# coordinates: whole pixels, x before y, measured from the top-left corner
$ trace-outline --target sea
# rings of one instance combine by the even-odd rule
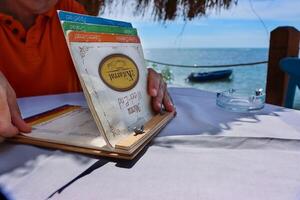
[[[218,65],[229,64],[246,63],[262,61],[268,61],[268,48],[198,48],[180,48],[160,49],[156,49],[145,49],[144,52],[146,59],[170,64],[170,66],[155,64],[148,62],[148,65],[153,67],[158,71],[166,71],[171,72],[172,78],[168,84],[174,87],[190,87],[208,91],[219,92],[231,89],[237,89],[247,91],[251,93],[258,89],[262,88],[265,92],[266,85],[267,69],[267,64],[262,64],[251,66],[232,67],[222,68],[203,68],[175,67],[171,64],[181,65],[187,65],[191,66],[198,65]],[[232,69],[233,73],[229,79],[197,83],[191,83],[186,79],[191,72],[207,72],[225,69]],[[294,108],[300,109],[300,93],[297,88],[294,104]]]

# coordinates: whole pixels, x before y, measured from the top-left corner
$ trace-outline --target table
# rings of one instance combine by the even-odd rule
[[[175,102],[178,113],[176,118],[158,135],[147,149],[136,159],[132,161],[121,161],[29,146],[12,144],[4,142],[0,144],[0,186],[15,199],[83,199],[213,199],[273,199],[300,199],[300,112],[267,104],[263,110],[252,114],[243,114],[227,112],[215,106],[215,94],[195,89],[179,88],[170,88],[170,92]],[[86,105],[84,98],[80,93],[26,98],[17,100],[25,117],[65,104]]]

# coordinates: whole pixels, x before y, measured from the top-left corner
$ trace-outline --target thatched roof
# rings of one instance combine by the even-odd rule
[[[167,20],[173,20],[177,17],[184,17],[182,18],[190,20],[194,18],[199,17],[207,14],[207,10],[216,10],[227,9],[231,7],[232,5],[237,4],[237,0],[133,0],[137,2],[136,3],[135,15],[143,15],[146,9],[152,6],[153,19],[158,20],[166,21]],[[93,15],[98,15],[99,10],[103,11],[110,5],[116,1],[121,2],[119,3],[125,4],[133,1],[119,0],[76,0],[84,5],[88,12]]]

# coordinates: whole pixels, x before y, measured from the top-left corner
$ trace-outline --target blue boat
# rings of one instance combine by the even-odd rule
[[[216,80],[222,79],[226,79],[230,77],[232,73],[232,70],[219,70],[221,71],[217,71],[198,73],[191,73],[187,78],[189,81],[194,82],[202,82]]]

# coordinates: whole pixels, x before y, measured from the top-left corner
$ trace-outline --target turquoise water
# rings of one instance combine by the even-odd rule
[[[170,63],[186,65],[208,65],[229,64],[262,61],[268,60],[268,49],[258,48],[211,48],[207,49],[146,49],[144,52],[146,58],[148,59],[166,63]],[[191,83],[185,80],[188,75],[192,72],[200,72],[220,70],[225,69],[225,68],[188,68],[170,67],[174,78],[170,84],[180,87],[191,87],[217,92],[227,90],[231,88],[248,90],[249,91],[253,91],[256,89],[261,88],[265,89],[266,84],[267,66],[266,64],[259,64],[261,65],[226,68],[233,70],[233,74],[230,79],[226,80],[206,82],[207,83]],[[297,90],[295,105],[295,107],[300,108],[300,95]],[[165,66],[158,66],[155,68],[159,71],[165,68]]]

